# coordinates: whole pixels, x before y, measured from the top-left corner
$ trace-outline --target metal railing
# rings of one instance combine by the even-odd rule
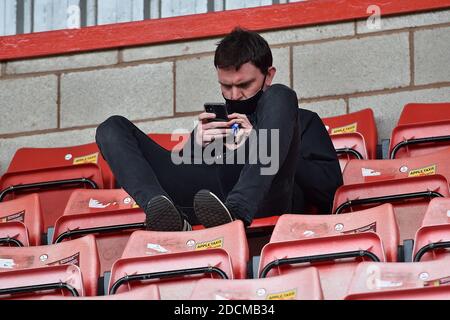
[[[76,28],[90,26],[144,20],[211,12],[293,2],[298,2],[306,0],[0,0],[0,36],[55,30]]]

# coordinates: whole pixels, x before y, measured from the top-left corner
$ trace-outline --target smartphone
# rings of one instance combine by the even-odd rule
[[[226,106],[224,103],[205,103],[204,106],[205,111],[209,113],[214,113],[216,116],[216,118],[208,120],[211,121],[216,121],[225,122],[229,121],[228,116],[228,114]]]

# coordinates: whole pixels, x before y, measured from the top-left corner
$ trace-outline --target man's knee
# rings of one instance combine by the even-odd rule
[[[130,121],[123,116],[115,115],[110,117],[98,126],[96,130],[96,135],[95,137],[97,144],[102,144],[107,143],[110,141],[114,141],[116,136],[122,134],[124,129],[125,129],[130,125]]]
[[[267,112],[273,115],[275,112],[282,116],[291,117],[297,113],[298,105],[298,99],[295,91],[284,85],[279,84],[275,84],[271,86],[264,92],[263,101],[260,112]]]

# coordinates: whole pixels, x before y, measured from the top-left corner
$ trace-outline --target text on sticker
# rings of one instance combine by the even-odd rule
[[[431,175],[435,175],[437,166],[435,165],[430,165],[432,166],[422,167],[424,168],[415,169],[411,170],[408,174],[408,177],[413,177]]]
[[[76,165],[77,165],[89,163],[97,164],[98,162],[98,152],[93,154],[92,154],[75,158],[74,157],[73,164]]]
[[[223,248],[223,238],[219,238],[211,241],[201,242],[202,243],[197,243],[196,246],[195,250],[200,250],[218,248]]]
[[[331,130],[331,134],[335,134],[352,133],[357,132],[357,123],[353,123],[353,124],[348,125],[336,128],[334,128]]]
[[[297,290],[296,289],[292,289],[294,290],[291,290],[279,293],[269,294],[266,299],[269,300],[286,300],[295,299],[297,294]]]

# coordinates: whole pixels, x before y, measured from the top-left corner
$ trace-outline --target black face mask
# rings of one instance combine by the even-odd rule
[[[266,78],[265,76],[264,79],[263,84],[261,88],[256,94],[249,98],[244,100],[233,100],[225,98],[228,114],[236,113],[248,115],[252,114],[256,111],[257,105],[257,104],[259,100],[263,94],[263,89]]]

